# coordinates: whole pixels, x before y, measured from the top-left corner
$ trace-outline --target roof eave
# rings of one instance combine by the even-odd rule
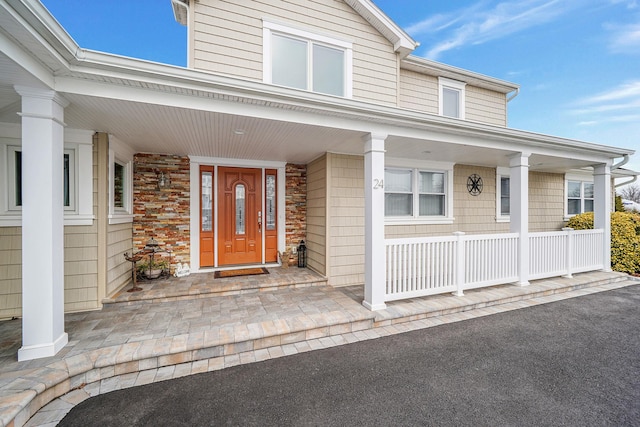
[[[388,40],[393,43],[395,51],[403,58],[415,50],[420,44],[414,40],[373,3],[369,0],[344,0],[350,6],[366,20]]]
[[[433,115],[411,110],[285,88],[259,82],[218,75],[211,73],[91,51],[84,51],[84,55],[72,68],[73,73],[85,73],[89,76],[108,76],[177,88],[183,88],[190,91],[219,92],[243,98],[261,100],[271,103],[286,105],[290,108],[316,111],[320,113],[347,115],[353,117],[360,116],[397,126],[426,127],[436,128],[446,131],[508,140],[534,147],[554,147],[576,151],[587,151],[611,159],[634,154],[634,150],[619,148],[508,128]]]
[[[413,55],[410,55],[401,61],[401,68],[410,70],[437,77],[441,76],[446,77],[463,82],[503,93],[509,93],[520,88],[518,84],[495,78],[471,71]]]

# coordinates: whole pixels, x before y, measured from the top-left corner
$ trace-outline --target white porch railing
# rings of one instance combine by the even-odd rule
[[[386,239],[386,282],[385,301],[389,301],[456,291],[459,296],[464,290],[515,282],[519,280],[517,262],[519,234],[515,233],[484,235],[467,235],[455,232],[453,236],[394,239]],[[579,230],[565,229],[557,232],[530,233],[529,238],[530,255],[529,260],[529,278],[534,279],[573,274],[571,273],[603,269],[603,230]]]
[[[530,254],[530,279],[537,279],[565,275],[570,277],[573,273],[603,269],[603,230],[574,230],[570,228],[566,228],[561,231],[555,232],[531,233],[529,242]]]

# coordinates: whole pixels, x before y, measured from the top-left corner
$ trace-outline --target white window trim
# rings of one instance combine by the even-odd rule
[[[439,115],[443,117],[444,107],[444,97],[443,92],[444,88],[447,88],[455,90],[459,92],[459,103],[460,113],[458,119],[464,120],[466,117],[466,105],[465,101],[466,95],[465,86],[466,88],[466,83],[442,77],[438,77],[439,85],[439,93],[438,97],[439,101]],[[445,117],[454,118],[447,116]]]
[[[125,144],[121,142],[111,135],[109,135],[109,210],[108,218],[109,224],[115,224],[132,223],[134,218],[133,209],[133,151]],[[114,163],[117,163],[124,167],[124,175],[125,181],[123,185],[123,208],[115,207],[115,193],[114,189],[115,179]]]
[[[501,198],[502,200],[501,178],[510,178],[510,169],[506,167],[497,167],[496,170],[496,222],[503,223],[510,222],[510,215],[503,215],[501,211]]]
[[[578,214],[568,214],[568,187],[569,181],[580,182],[581,184],[581,212],[584,213],[584,203],[585,199],[584,194],[584,183],[594,183],[593,175],[588,173],[579,173],[574,172],[565,174],[564,187],[564,197],[563,201],[564,207],[564,220],[566,221]],[[595,205],[595,198],[594,203]]]
[[[271,42],[273,33],[280,34],[284,36],[291,36],[309,42],[315,43],[342,50],[345,54],[344,87],[344,98],[352,98],[353,94],[353,43],[351,42],[297,28],[267,20],[263,20],[263,80],[265,83],[272,84],[272,44]],[[309,87],[306,91],[312,93],[329,96],[336,96],[312,91]]]
[[[385,161],[385,168],[394,169],[410,169],[414,171],[412,179],[413,199],[413,216],[391,217],[385,216],[385,225],[419,225],[442,224],[452,224],[455,219],[453,216],[453,201],[454,197],[453,178],[453,173],[454,163],[445,162],[423,161],[419,161],[407,159],[401,159],[387,158]],[[419,216],[419,203],[418,178],[419,172],[433,172],[444,173],[445,185],[445,215],[441,216]]]
[[[64,208],[64,225],[93,225],[93,208],[93,131],[79,130],[66,128],[64,132],[64,152],[70,155],[70,192],[70,206]],[[15,187],[13,166],[10,166],[10,147],[21,147],[21,129],[19,125],[10,125],[2,124],[0,128],[0,164],[5,172],[0,174],[0,227],[21,226],[21,207],[11,206],[10,197],[13,193],[10,189]]]

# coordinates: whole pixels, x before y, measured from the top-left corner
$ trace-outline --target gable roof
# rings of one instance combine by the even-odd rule
[[[414,40],[377,7],[369,0],[344,0],[346,3],[368,22],[389,41],[394,45],[394,50],[399,53],[402,58],[406,57],[420,45]],[[188,19],[188,0],[171,0],[175,20],[182,25],[187,25]]]
[[[395,51],[399,53],[404,58],[418,47],[419,43],[414,40],[403,30],[396,24],[383,12],[369,0],[343,0],[366,20],[388,40],[393,43]]]

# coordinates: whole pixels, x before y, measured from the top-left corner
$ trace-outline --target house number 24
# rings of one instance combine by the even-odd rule
[[[380,179],[374,179],[373,182],[373,188],[374,190],[383,189],[384,187],[384,180]]]

